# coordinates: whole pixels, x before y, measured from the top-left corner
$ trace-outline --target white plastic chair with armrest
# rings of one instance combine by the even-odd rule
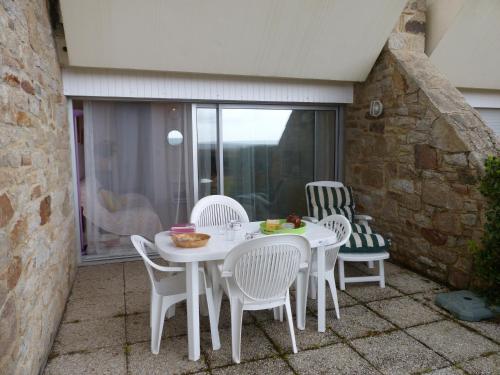
[[[237,220],[243,223],[248,223],[249,219],[248,215],[242,205],[234,199],[223,195],[211,195],[203,198],[198,201],[191,212],[190,221],[198,227],[207,226],[224,226],[232,220]],[[220,273],[218,268],[223,262],[207,262],[207,267],[210,274],[212,283],[217,316],[217,323],[219,319],[219,312],[223,294],[220,277]]]
[[[336,188],[345,186],[342,182],[337,181],[315,181],[306,184],[305,189],[306,201],[308,216],[304,216],[303,219],[317,224],[319,220],[315,217],[313,212],[311,212],[311,204],[310,200],[309,187],[327,187]],[[372,216],[360,214],[355,214],[353,218],[356,223],[363,225],[369,226],[369,222],[373,220]],[[355,258],[360,261],[366,260],[369,268],[374,268],[374,262],[371,258],[373,257],[366,257],[366,259],[361,259],[364,257],[357,255],[355,255],[348,259]],[[315,298],[316,294],[316,287],[317,283],[312,278],[309,284],[310,294],[311,298]],[[343,278],[343,266],[339,273],[339,277],[342,276]],[[341,283],[341,289],[344,290],[344,282],[342,278]],[[339,262],[339,267],[344,265],[340,265],[340,259]]]
[[[334,272],[336,262],[340,247],[344,245],[348,240],[351,234],[352,230],[351,226],[347,218],[341,215],[330,215],[318,222],[318,225],[321,225],[328,229],[332,230],[337,236],[337,242],[334,247],[327,248],[325,254],[325,278],[329,285],[336,312],[337,319],[340,319],[338,300]],[[316,254],[313,254],[310,269],[310,276],[312,276],[311,281],[317,280],[318,267]],[[318,308],[325,308],[325,306],[318,306]]]
[[[142,237],[137,235],[132,235],[131,241],[143,260],[150,278],[151,288],[150,322],[151,332],[151,350],[153,354],[158,354],[160,346],[165,316],[168,309],[178,303],[186,299],[185,267],[178,267],[162,266],[155,263],[147,256],[146,247],[155,249],[155,245]],[[212,291],[207,282],[203,268],[200,268],[200,294],[205,294],[208,307],[213,350],[220,350],[220,341],[217,327],[215,306],[212,295]],[[155,270],[163,273],[167,273],[171,275],[159,279],[155,274]]]
[[[310,262],[310,245],[306,239],[297,235],[272,235],[247,241],[236,246],[229,252],[224,261],[221,275],[225,283],[224,288],[229,297],[231,308],[232,356],[235,363],[240,363],[242,319],[244,310],[259,310],[275,308],[285,306],[288,324],[292,341],[293,352],[297,353],[289,295],[289,288],[301,270],[307,270]]]

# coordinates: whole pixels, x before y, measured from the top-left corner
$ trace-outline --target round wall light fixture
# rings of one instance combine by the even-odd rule
[[[167,141],[169,145],[173,145],[174,146],[179,145],[183,143],[183,136],[181,132],[177,130],[172,130],[168,133],[167,137]]]
[[[372,100],[370,104],[369,114],[373,117],[378,117],[382,114],[383,110],[383,105],[381,101],[377,99],[376,100]]]

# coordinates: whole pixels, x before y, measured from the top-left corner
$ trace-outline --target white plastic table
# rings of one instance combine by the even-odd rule
[[[196,232],[209,234],[211,238],[205,247],[193,249],[182,249],[175,247],[167,232],[161,232],[155,235],[155,243],[162,258],[170,262],[185,263],[186,271],[188,337],[189,359],[195,361],[200,358],[199,300],[199,262],[223,260],[228,252],[235,246],[245,240],[245,233],[258,232],[260,222],[243,223],[243,228],[235,233],[235,239],[231,241],[226,240],[218,227],[198,227]],[[312,249],[317,249],[318,275],[318,288],[317,292],[318,314],[318,331],[325,332],[325,282],[324,267],[320,267],[325,263],[325,248],[333,245],[338,241],[335,233],[323,227],[313,223],[307,222],[304,236],[309,242]],[[297,328],[301,330],[305,329],[305,313],[307,293],[307,275],[299,273],[297,284],[296,312]]]

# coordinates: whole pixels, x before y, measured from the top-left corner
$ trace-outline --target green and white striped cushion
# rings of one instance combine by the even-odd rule
[[[344,216],[351,222],[353,221],[355,210],[355,206],[353,198],[352,189],[349,187],[333,187],[317,186],[309,185],[307,189],[310,215],[320,220],[333,214],[339,214]]]
[[[373,233],[371,227],[366,223],[359,224],[355,223],[351,223],[352,231],[355,232],[360,233],[371,234]]]
[[[371,234],[352,232],[352,233],[348,241],[345,245],[341,247],[340,252],[343,253],[376,253],[388,250],[389,246],[389,242],[385,238],[378,234]]]

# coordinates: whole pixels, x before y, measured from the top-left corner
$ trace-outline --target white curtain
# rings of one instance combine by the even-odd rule
[[[190,110],[189,105],[176,103],[153,103],[133,102],[87,101],[84,105],[84,135],[85,179],[81,181],[81,198],[85,223],[85,234],[88,254],[103,254],[112,256],[131,251],[129,235],[138,234],[152,240],[157,232],[167,229],[174,223],[186,221],[192,202],[190,171],[189,138]],[[183,143],[176,145],[168,144],[167,136],[171,130],[177,130],[184,136]]]

